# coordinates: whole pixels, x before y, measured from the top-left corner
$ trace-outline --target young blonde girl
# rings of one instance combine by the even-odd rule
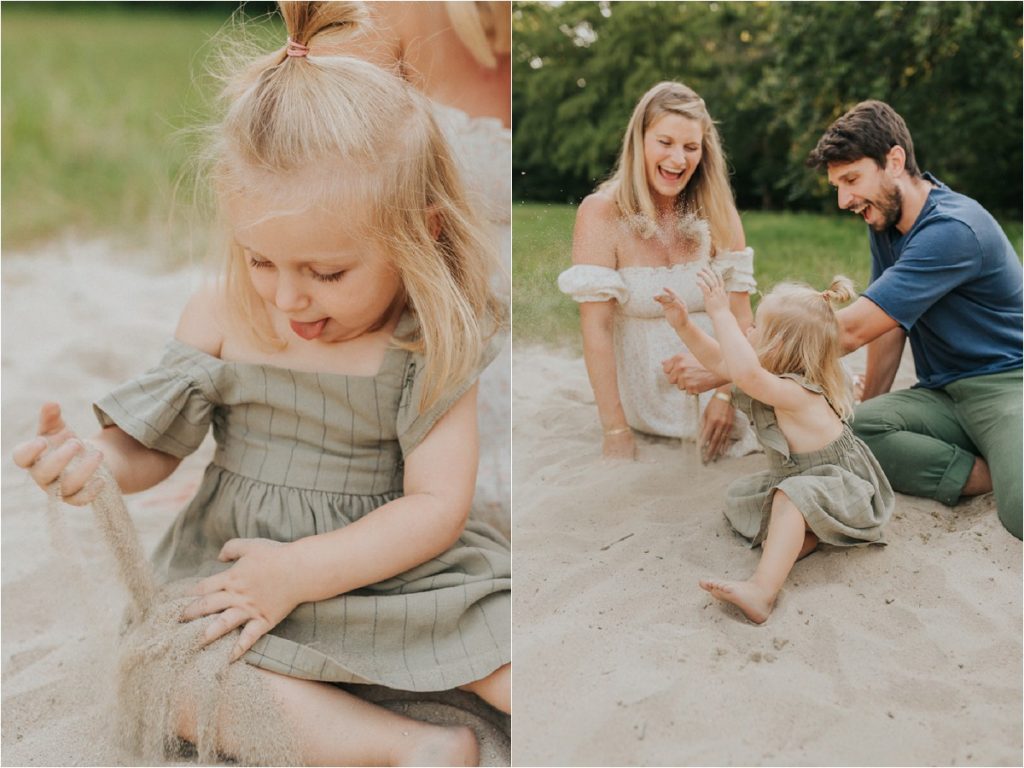
[[[706,267],[697,277],[716,333],[717,342],[691,322],[684,302],[668,288],[658,297],[669,323],[705,367],[734,383],[736,406],[747,412],[769,461],[770,470],[736,481],[729,487],[727,515],[734,528],[755,546],[762,544],[762,557],[754,574],[746,581],[701,580],[699,585],[717,598],[737,605],[752,622],[763,623],[772,611],[777,595],[796,560],[810,553],[820,541],[840,547],[882,542],[882,528],[891,516],[894,498],[892,489],[871,452],[851,431],[852,399],[841,367],[838,324],[832,304],[853,298],[852,283],[840,277],[823,293],[801,284],[780,284],[760,302],[751,329],[744,335],[731,314],[720,274]]]
[[[216,616],[202,638],[208,643],[239,628],[233,658],[258,667],[292,727],[305,764],[474,764],[476,739],[468,729],[425,725],[364,702],[331,683],[371,683],[420,692],[464,687],[505,712],[510,712],[510,561],[507,543],[488,527],[467,520],[477,467],[475,379],[498,347],[504,312],[489,286],[491,258],[444,141],[421,95],[392,74],[354,57],[318,56],[318,47],[358,29],[363,13],[356,3],[295,3],[282,3],[288,45],[251,61],[225,83],[226,110],[212,147],[213,183],[230,235],[224,280],[192,297],[160,364],[94,405],[103,430],[86,444],[67,429],[56,404],[43,405],[38,437],[17,447],[14,458],[44,488],[59,480],[65,501],[86,505],[99,491],[96,470],[104,461],[123,492],[141,491],[163,480],[200,444],[212,423],[218,448],[197,495],[157,546],[153,564],[161,581],[203,576],[182,619]],[[186,710],[180,720],[181,735],[193,741],[195,725]],[[227,754],[245,754],[244,745],[221,744]]]

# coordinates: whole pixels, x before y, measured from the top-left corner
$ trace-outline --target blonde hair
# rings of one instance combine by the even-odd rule
[[[664,81],[650,88],[637,103],[626,129],[619,158],[611,177],[599,187],[613,195],[621,217],[628,219],[640,216],[656,222],[657,213],[650,191],[644,160],[644,137],[649,127],[664,114],[675,114],[699,122],[702,130],[702,157],[695,172],[679,195],[678,206],[684,213],[695,214],[708,221],[714,252],[730,251],[734,239],[733,220],[735,205],[727,174],[726,160],[717,129],[701,97],[689,87],[678,82]]]
[[[511,48],[511,6],[509,2],[504,2],[479,0],[475,2],[449,1],[445,3],[445,8],[452,27],[459,39],[470,52],[479,64],[490,69],[496,68],[498,64],[497,56],[510,54]]]
[[[774,374],[795,373],[804,376],[808,381],[821,387],[832,406],[844,421],[853,414],[853,398],[841,362],[842,353],[839,336],[839,327],[833,304],[848,302],[856,296],[852,280],[843,276],[836,276],[826,291],[820,292],[803,283],[780,283],[761,301],[756,319],[757,332],[754,346],[761,365]]]
[[[416,335],[394,342],[425,357],[423,409],[437,401],[447,389],[475,373],[486,343],[506,322],[506,311],[490,286],[498,259],[466,197],[455,162],[423,96],[395,75],[365,61],[347,56],[317,56],[318,43],[356,32],[367,16],[362,4],[351,2],[281,2],[280,9],[291,41],[310,48],[309,56],[289,57],[284,46],[267,55],[242,54],[227,76],[221,93],[226,109],[209,149],[215,188],[220,197],[258,189],[261,195],[283,203],[300,198],[304,209],[321,206],[353,219],[354,231],[380,245],[400,277],[410,308],[419,319]],[[272,328],[264,303],[253,288],[243,250],[234,242],[227,250],[225,289],[231,324],[263,349],[280,349],[284,343]]]

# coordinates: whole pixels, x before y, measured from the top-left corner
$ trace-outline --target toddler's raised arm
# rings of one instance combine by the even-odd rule
[[[728,373],[724,363],[718,342],[700,329],[690,321],[686,304],[675,292],[666,287],[662,294],[654,297],[662,306],[667,320],[687,347],[706,369],[720,377],[728,380]]]

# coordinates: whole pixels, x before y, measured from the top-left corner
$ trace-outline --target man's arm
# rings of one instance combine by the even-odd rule
[[[840,344],[844,355],[855,350],[900,326],[897,322],[876,304],[868,298],[861,296],[849,306],[836,313],[840,331]]]
[[[889,392],[898,369],[905,343],[906,335],[902,328],[897,326],[869,343],[867,351],[867,365],[863,383],[862,401]]]

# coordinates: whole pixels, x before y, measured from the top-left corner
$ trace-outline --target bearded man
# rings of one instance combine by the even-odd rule
[[[1022,533],[1022,269],[1017,255],[997,221],[976,201],[954,191],[917,167],[911,136],[903,119],[887,103],[865,100],[830,125],[807,160],[809,165],[827,171],[829,183],[837,189],[839,207],[862,217],[868,225],[872,264],[871,282],[858,300],[838,313],[846,353],[869,343],[861,403],[852,422],[853,429],[873,450],[895,490],[953,505],[961,498],[994,490],[999,520],[1018,540]],[[908,335],[919,380],[913,388],[894,392],[890,390]]]

